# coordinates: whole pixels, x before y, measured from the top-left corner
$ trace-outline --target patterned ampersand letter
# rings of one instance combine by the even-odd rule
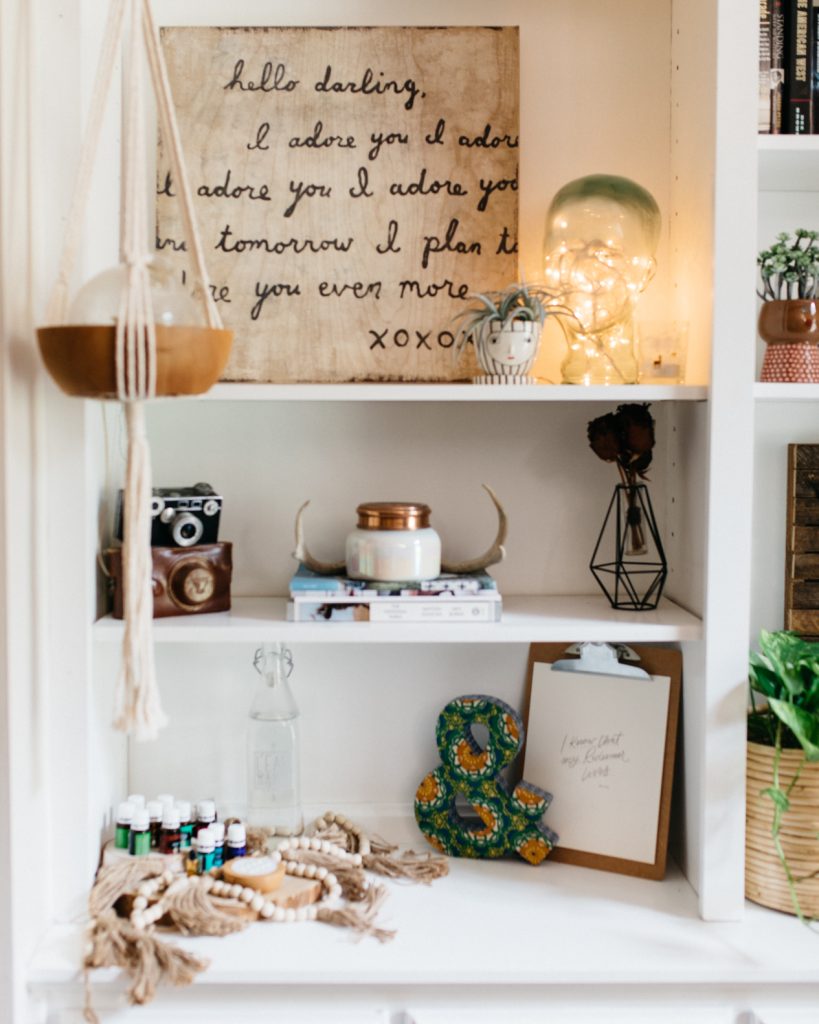
[[[436,849],[453,856],[496,858],[515,851],[531,864],[541,864],[558,841],[558,836],[541,823],[541,818],[551,802],[552,795],[522,780],[511,792],[499,773],[515,759],[522,746],[524,733],[521,717],[509,706],[494,697],[474,695],[454,699],[441,711],[436,728],[436,739],[442,763],[423,779],[416,792],[415,813],[420,830]],[[470,823],[457,812],[455,803],[458,793],[473,807],[482,824]],[[489,730],[486,749],[478,744],[471,731],[472,724],[482,724]]]

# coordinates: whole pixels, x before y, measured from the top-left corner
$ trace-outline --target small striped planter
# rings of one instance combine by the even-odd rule
[[[761,791],[773,785],[774,747],[749,742],[747,746],[747,762],[745,895],[749,900],[772,909],[795,914],[785,873],[775,850],[771,833],[773,817],[773,804],[769,796],[761,795]],[[780,838],[792,875],[798,879],[819,870],[819,763],[805,763],[789,798],[791,809],[782,816]],[[819,917],[819,876],[796,883],[796,889],[803,915],[810,917]],[[782,750],[780,761],[780,786],[785,791],[803,759],[802,750]]]

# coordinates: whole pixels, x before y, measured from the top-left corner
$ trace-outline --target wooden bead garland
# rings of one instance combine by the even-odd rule
[[[218,877],[219,869],[214,869],[214,873],[196,878],[178,877],[168,872],[139,884],[132,908],[130,919],[135,928],[141,930],[159,921],[165,914],[167,909],[162,896],[148,905],[164,888],[168,896],[189,885],[198,885],[213,896],[242,902],[258,914],[260,919],[286,923],[318,919],[319,906],[331,906],[341,897],[342,889],[336,874],[324,867],[302,862],[295,859],[284,859],[286,875],[320,881],[322,888],[322,896],[317,903],[297,908],[285,908],[278,906],[253,887],[227,882]],[[342,863],[361,867],[361,853],[352,854],[328,841],[305,837],[294,837],[281,843],[269,858],[276,863],[289,852],[310,851],[330,856]]]

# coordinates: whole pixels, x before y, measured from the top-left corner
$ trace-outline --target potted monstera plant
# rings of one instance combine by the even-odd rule
[[[819,308],[816,303],[819,292],[819,232],[798,228],[792,238],[787,232],[779,234],[774,244],[759,254],[760,286],[758,296],[762,301],[758,324],[759,334],[767,344],[760,380],[767,382],[796,382],[819,383]]]
[[[752,704],[748,724],[745,896],[754,902],[798,916],[802,920],[819,916],[819,721],[819,643],[805,641],[794,632],[761,632],[758,652],[751,652],[749,672]]]

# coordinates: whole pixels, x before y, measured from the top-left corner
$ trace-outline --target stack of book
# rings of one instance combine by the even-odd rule
[[[444,574],[433,580],[421,582],[376,582],[318,575],[301,565],[290,583],[290,600],[288,604],[288,622],[496,622],[501,620],[502,600],[495,581],[485,573],[463,574]]]
[[[767,134],[819,134],[819,59],[816,54],[819,47],[819,0],[760,0],[759,102],[758,131]]]

